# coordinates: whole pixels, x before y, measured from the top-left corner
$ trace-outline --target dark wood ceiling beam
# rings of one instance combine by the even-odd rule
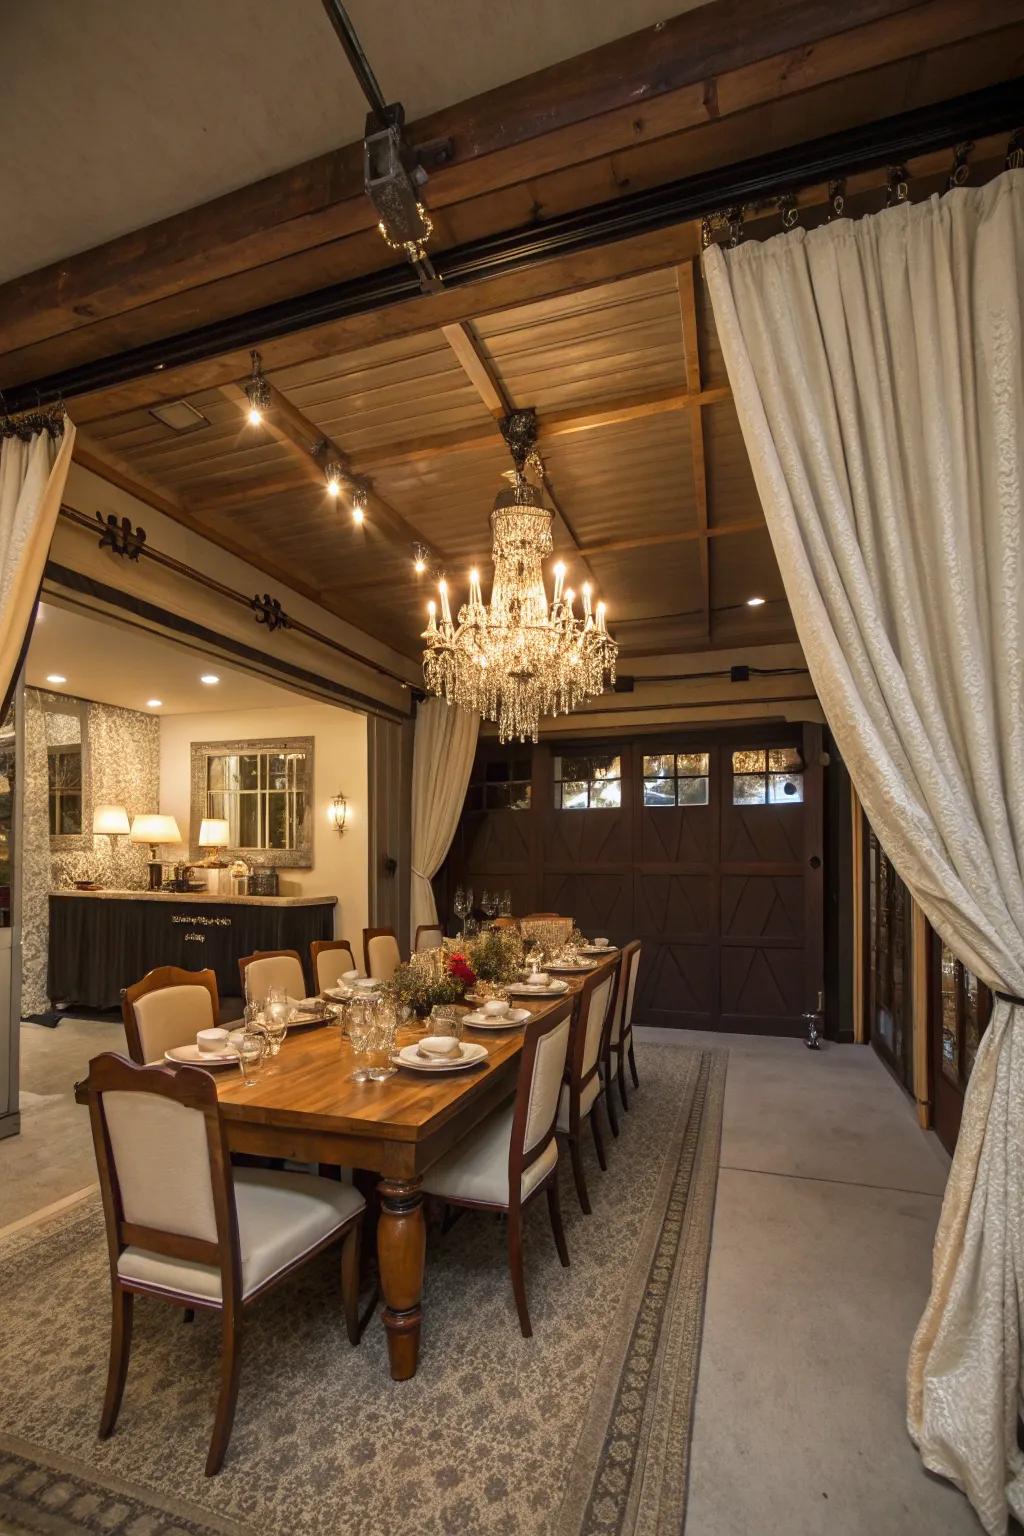
[[[690,261],[677,268],[677,282],[683,343],[685,381],[690,400],[687,412],[691,443],[691,460],[695,510],[697,523],[703,622],[706,640],[710,643],[712,636],[710,553],[708,534],[708,495],[702,415],[701,400],[701,368],[697,322],[695,262]]]
[[[608,155],[827,80],[994,27],[993,11],[1006,23],[1020,0],[991,7],[974,0],[847,0],[838,22],[833,0],[718,0],[432,115],[407,128],[412,145],[447,140],[446,162],[431,165],[426,198],[434,211],[599,155]],[[373,227],[377,217],[363,195],[361,145],[352,144],[0,287],[0,331],[13,349],[256,267]]]

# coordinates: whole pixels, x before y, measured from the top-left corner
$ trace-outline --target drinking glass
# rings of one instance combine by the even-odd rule
[[[258,1030],[246,1027],[238,1044],[239,1063],[245,1086],[251,1086],[256,1082],[262,1066],[268,1043],[267,1035],[262,1029]]]
[[[453,1038],[461,1042],[464,1032],[464,1013],[452,1004],[437,1004],[432,1008],[430,1018],[430,1034],[444,1038]]]
[[[373,1037],[374,1026],[373,1015],[373,1005],[361,1000],[355,1000],[348,1007],[347,1033],[356,1059],[356,1068],[350,1075],[351,1080],[359,1082],[367,1081],[370,1075],[368,1061],[359,1059],[368,1057]]]
[[[504,916],[512,916],[512,898],[510,889],[506,889],[502,894],[500,904],[500,913]]]
[[[396,1073],[397,1069],[391,1060],[394,1049],[398,1024],[398,1015],[394,1004],[386,1000],[382,1000],[373,1006],[372,1014],[371,1063],[369,1070],[369,1078],[374,1081],[383,1081]]]
[[[497,892],[489,893],[485,891],[482,898],[481,904],[485,914],[489,919],[493,919],[498,913],[500,903],[498,894]]]
[[[453,909],[456,915],[459,919],[464,931],[465,919],[470,910],[470,904],[467,898],[466,891],[460,886],[456,891],[453,901]]]

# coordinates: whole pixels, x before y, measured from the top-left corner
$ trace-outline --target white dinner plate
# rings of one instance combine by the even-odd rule
[[[233,1049],[226,1053],[202,1051],[194,1044],[171,1048],[165,1052],[165,1060],[173,1064],[181,1064],[198,1065],[203,1067],[238,1066],[239,1058],[237,1052]]]
[[[568,983],[556,980],[547,987],[541,987],[529,986],[525,983],[518,983],[511,985],[508,989],[510,994],[520,997],[541,998],[547,997],[560,996],[568,990]]]
[[[395,1063],[411,1069],[428,1073],[447,1073],[466,1069],[478,1065],[486,1059],[489,1053],[486,1047],[478,1043],[462,1041],[461,1046],[462,1055],[459,1059],[428,1060],[418,1055],[418,1044],[413,1043],[402,1048],[393,1055],[392,1059]]]
[[[492,1030],[502,1030],[516,1027],[530,1019],[531,1015],[528,1009],[521,1008],[509,1010],[504,1016],[498,1017],[477,1012],[467,1014],[463,1018],[463,1024],[477,1029]]]
[[[324,995],[329,998],[339,1002],[346,1002],[351,1000],[353,993],[351,989],[346,985],[340,985],[324,988]]]
[[[604,946],[588,945],[586,946],[580,946],[579,953],[589,955],[607,957],[617,952],[617,946],[612,945]]]
[[[567,963],[561,964],[548,963],[547,970],[554,975],[588,973],[596,968],[596,962],[589,961],[584,963],[571,964]]]
[[[326,1013],[314,1014],[304,1011],[295,1013],[288,1021],[287,1027],[289,1031],[331,1022],[332,1016]]]

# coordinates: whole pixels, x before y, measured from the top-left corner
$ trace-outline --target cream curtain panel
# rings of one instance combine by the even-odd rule
[[[29,627],[67,477],[75,435],[74,425],[65,417],[63,435],[56,440],[44,430],[25,437],[0,433],[0,700],[7,698],[13,683]]]
[[[887,853],[934,926],[958,956],[996,991],[1020,998],[1024,990],[1024,173],[1015,169],[980,189],[958,189],[918,206],[899,205],[876,216],[705,254],[705,271],[737,409],[781,573],[813,681],[858,793]],[[964,1489],[989,1534],[1006,1531],[1008,1510],[1024,1518],[1024,1460],[1017,1448],[1024,1283],[1024,1009],[1003,998],[997,1002],[976,1060],[935,1244],[931,1297],[911,1348],[908,1423],[926,1466]]]
[[[476,714],[448,704],[434,697],[418,705],[415,728],[412,783],[411,944],[418,925],[436,922],[438,916],[430,882],[444,860],[453,839],[466,794],[477,743],[479,718]]]

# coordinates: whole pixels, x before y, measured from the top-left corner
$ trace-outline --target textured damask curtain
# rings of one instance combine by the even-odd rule
[[[23,436],[0,423],[0,699],[6,707],[18,672],[70,464],[75,432],[73,424],[65,417],[62,436],[55,438],[45,429]]]
[[[1024,1008],[1007,1000],[1024,992],[1024,173],[1014,169],[981,189],[957,189],[919,206],[899,205],[876,216],[705,254],[705,271],[739,417],[787,594],[816,690],[870,820],[902,877],[943,939],[1000,997],[977,1056],[936,1238],[931,1296],[911,1349],[908,1423],[926,1466],[963,1487],[988,1533],[1005,1532],[1008,1509],[1024,1518],[1024,1461],[1017,1447],[1024,1283]]]
[[[478,715],[433,697],[418,705],[415,727],[412,782],[411,943],[418,925],[436,922],[437,916],[431,881],[444,860],[454,836],[466,793],[475,753],[479,724]]]

